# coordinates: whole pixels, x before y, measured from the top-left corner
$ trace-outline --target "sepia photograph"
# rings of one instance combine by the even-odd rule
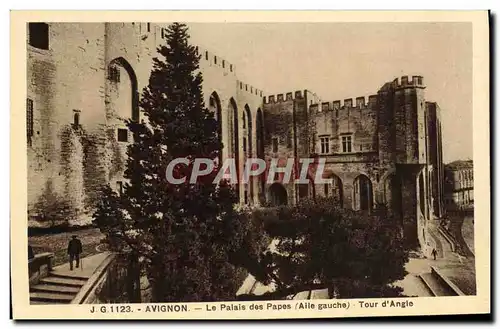
[[[473,61],[478,46],[473,21],[450,18],[406,20],[256,21],[205,21],[159,12],[149,22],[147,13],[118,21],[116,13],[101,21],[68,20],[64,13],[19,16],[18,44],[26,51],[15,55],[25,71],[24,89],[17,91],[17,105],[11,111],[27,139],[11,141],[25,161],[12,167],[25,179],[14,183],[24,198],[11,201],[21,203],[14,235],[29,253],[16,259],[17,283],[25,294],[13,288],[18,300],[43,315],[47,307],[85,307],[78,316],[175,317],[196,318],[212,311],[218,317],[258,318],[263,317],[307,317],[309,311],[321,317],[368,316],[381,312],[401,314],[429,314],[418,310],[424,303],[462,304],[462,298],[478,298],[477,312],[489,312],[489,249],[489,193],[489,172],[476,169],[479,161],[489,162],[489,132],[489,104],[475,105],[478,100],[489,100],[487,56],[481,76]],[[488,12],[468,12],[479,19],[488,49]],[[476,77],[483,77],[486,96],[476,96]],[[483,194],[473,192],[479,179]],[[486,130],[486,139],[474,135]],[[478,201],[483,210],[478,217]]]

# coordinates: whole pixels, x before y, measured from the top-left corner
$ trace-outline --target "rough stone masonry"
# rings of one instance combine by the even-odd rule
[[[333,178],[331,184],[282,184],[280,174],[270,183],[257,177],[248,184],[237,184],[241,204],[253,206],[291,204],[310,196],[332,196],[341,207],[369,211],[385,205],[391,213],[401,218],[403,231],[408,242],[415,246],[426,244],[426,222],[443,215],[443,176],[440,111],[438,104],[426,101],[424,79],[420,76],[403,76],[382,84],[373,95],[326,102],[310,90],[291,91],[276,95],[267,95],[260,89],[239,80],[234,66],[222,57],[198,47],[206,105],[216,113],[224,146],[223,158],[235,158],[238,171],[243,172],[245,159],[258,157],[268,162],[274,159],[322,157],[326,159],[325,178]],[[166,26],[149,23],[29,23],[27,27],[27,87],[28,213],[30,226],[57,225],[67,222],[71,225],[82,225],[90,223],[97,188],[106,182],[119,191],[122,187],[126,147],[132,139],[123,122],[124,118],[141,119],[138,103],[141,90],[147,85],[157,46],[165,42]]]

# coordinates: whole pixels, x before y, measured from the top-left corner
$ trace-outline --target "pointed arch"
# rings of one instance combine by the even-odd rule
[[[245,137],[247,141],[247,145],[246,150],[247,150],[246,154],[248,157],[252,157],[253,150],[252,145],[252,118],[251,111],[248,105],[246,103],[243,115],[243,122],[244,128],[246,131],[246,135]]]
[[[262,110],[258,107],[256,114],[256,156],[260,159],[264,159],[264,123]],[[260,175],[259,184],[259,194],[263,200],[265,194],[265,175]]]
[[[242,114],[243,138],[244,164],[248,158],[252,158],[253,154],[252,139],[252,118],[250,109],[247,103]],[[248,183],[245,187],[245,203],[252,202],[254,194],[254,190],[253,186],[254,180],[251,176]]]
[[[388,210],[398,218],[402,219],[402,203],[401,184],[401,180],[399,176],[394,171],[385,176],[384,182],[384,203]]]
[[[334,200],[335,204],[339,206],[341,209],[343,206],[343,185],[342,181],[339,176],[335,175],[337,174],[331,173],[328,178],[332,180],[333,181],[329,184],[328,184],[326,188],[328,189],[327,196],[331,196]]]
[[[109,62],[108,69],[108,79],[114,82],[119,83],[121,79],[117,67],[122,67],[127,73],[130,80],[131,86],[131,112],[130,118],[134,121],[139,122],[139,104],[138,83],[136,74],[132,67],[128,61],[122,57],[118,57]]]
[[[272,206],[276,206],[287,205],[288,203],[288,197],[287,192],[284,186],[280,183],[273,183],[269,188],[270,201]]]
[[[223,147],[222,124],[222,109],[220,99],[217,92],[215,91],[210,95],[209,100],[209,110],[213,112],[215,114],[215,118],[217,122],[217,130],[216,134],[218,139],[221,144],[221,148],[219,151],[219,163],[222,164],[223,156]]]
[[[229,144],[228,157],[234,158],[236,167],[237,179],[237,183],[235,187],[238,197],[238,201],[240,198],[239,184],[240,178],[240,172],[239,149],[239,130],[238,111],[236,103],[234,98],[230,98],[228,106],[228,140]]]
[[[373,207],[373,189],[371,180],[364,174],[360,174],[354,179],[353,186],[353,210],[366,210],[370,211]]]
[[[424,171],[422,170],[419,175],[418,178],[418,183],[419,203],[419,207],[423,215],[426,216],[426,206],[425,208],[426,197],[424,181],[425,180],[424,175]]]

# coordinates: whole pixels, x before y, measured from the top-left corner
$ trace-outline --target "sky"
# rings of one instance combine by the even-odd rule
[[[445,163],[460,159],[472,159],[472,23],[191,23],[190,28],[191,42],[204,47],[233,64],[239,79],[254,86],[269,95],[307,89],[317,94],[324,101],[340,100],[375,94],[384,83],[405,75],[420,75],[424,78],[426,101],[436,101],[441,109],[443,141],[443,157]]]

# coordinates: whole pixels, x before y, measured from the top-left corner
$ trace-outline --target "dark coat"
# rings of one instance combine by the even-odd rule
[[[78,239],[73,239],[69,241],[69,242],[67,251],[69,255],[76,255],[82,253],[82,244],[80,240]]]

